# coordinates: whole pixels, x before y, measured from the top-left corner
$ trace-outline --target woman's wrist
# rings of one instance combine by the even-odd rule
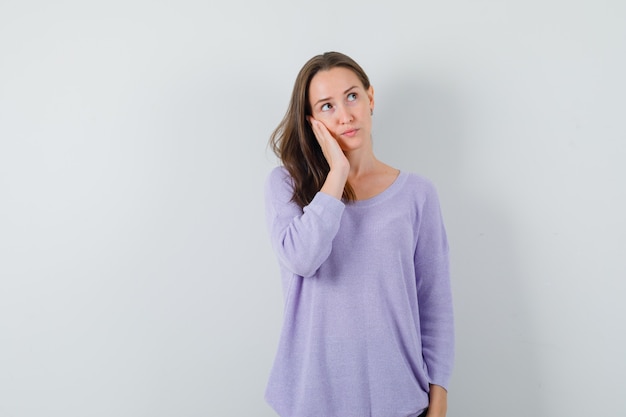
[[[348,169],[345,173],[340,169],[335,169],[329,171],[325,182],[322,187],[320,191],[330,195],[338,199],[342,199],[343,193],[347,179]]]
[[[442,387],[438,385],[430,384],[429,407],[427,417],[445,417],[447,412],[447,391]]]

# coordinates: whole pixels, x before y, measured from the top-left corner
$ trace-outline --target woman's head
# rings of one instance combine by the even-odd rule
[[[297,76],[293,91],[291,102],[292,104],[296,101],[300,102],[303,118],[306,122],[305,116],[311,114],[311,104],[309,100],[309,91],[312,79],[319,71],[327,71],[337,67],[349,69],[356,75],[365,90],[370,89],[370,82],[367,75],[357,62],[348,56],[338,52],[328,52],[311,58],[303,67]]]
[[[365,91],[371,91],[369,78],[362,68],[351,58],[344,54],[337,52],[327,52],[310,59],[302,68],[297,75],[288,109],[283,119],[270,138],[270,143],[273,149],[291,175],[294,181],[294,201],[303,207],[309,203],[325,181],[329,168],[306,117],[312,115],[312,110],[310,99],[310,92],[311,82],[316,75],[322,71],[329,71],[335,68],[342,68],[350,70],[356,77]],[[349,200],[354,199],[354,194],[348,184],[343,197]]]

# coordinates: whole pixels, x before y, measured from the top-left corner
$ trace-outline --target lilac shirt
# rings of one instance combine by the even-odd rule
[[[429,383],[448,387],[453,365],[453,319],[448,257],[448,246],[436,191],[429,180],[403,171],[391,186],[375,197],[346,204],[320,191],[304,210],[291,201],[292,193],[291,179],[285,168],[277,167],[270,173],[266,186],[266,216],[272,243],[280,264],[285,304],[283,326],[277,353],[266,391],[266,401],[283,417],[414,417],[428,406]]]

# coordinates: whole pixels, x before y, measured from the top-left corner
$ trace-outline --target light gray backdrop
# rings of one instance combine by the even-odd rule
[[[439,189],[451,244],[458,345],[457,363],[450,394],[450,416],[617,416],[626,414],[625,250],[626,176],[626,1],[326,1],[56,1],[0,1],[0,417],[274,416],[262,396],[279,335],[282,303],[278,269],[267,239],[263,214],[263,183],[276,160],[266,148],[267,138],[284,113],[296,72],[310,56],[329,50],[345,51],[364,66],[376,90],[375,149],[382,161],[430,177]]]

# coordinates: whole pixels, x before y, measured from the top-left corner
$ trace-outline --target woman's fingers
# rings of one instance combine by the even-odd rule
[[[314,134],[331,169],[337,165],[335,164],[347,164],[348,162],[336,139],[333,137],[324,124],[310,117],[308,119],[311,124]]]

